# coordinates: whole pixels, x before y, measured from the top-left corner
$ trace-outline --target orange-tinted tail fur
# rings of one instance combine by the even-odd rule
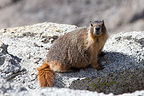
[[[47,62],[44,62],[43,65],[38,68],[37,67],[38,73],[38,78],[40,85],[40,87],[49,87],[53,86],[54,79],[54,75],[52,70],[50,68]]]

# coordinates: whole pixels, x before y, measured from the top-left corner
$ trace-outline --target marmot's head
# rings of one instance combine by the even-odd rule
[[[91,20],[90,24],[91,23],[89,27],[90,28],[90,32],[91,32],[93,36],[99,36],[106,32],[106,29],[104,24],[104,20],[100,20],[102,21],[96,21],[92,22]]]

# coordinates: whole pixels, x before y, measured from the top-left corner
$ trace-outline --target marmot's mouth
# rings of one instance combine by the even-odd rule
[[[97,31],[93,33],[97,36],[99,36],[103,33],[101,31]]]

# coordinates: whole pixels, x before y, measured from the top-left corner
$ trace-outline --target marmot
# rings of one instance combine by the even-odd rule
[[[90,65],[94,68],[99,69],[101,68],[97,62],[97,58],[101,51],[108,37],[106,28],[104,24],[104,21],[99,20],[97,21],[93,21],[88,27],[75,30],[65,34],[57,39],[54,43],[49,50],[43,65],[38,68],[37,67],[38,73],[38,79],[41,87],[48,87],[53,86],[54,77],[53,72],[66,72],[72,68],[84,68],[89,65]]]

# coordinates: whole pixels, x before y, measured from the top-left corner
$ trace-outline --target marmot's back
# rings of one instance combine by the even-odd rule
[[[66,68],[77,67],[79,68],[84,67],[88,64],[89,60],[89,55],[85,47],[85,46],[84,42],[87,37],[86,37],[88,33],[87,32],[87,28],[83,28],[81,29],[75,30],[64,35],[58,38],[54,43],[50,49],[46,57],[47,62],[53,61],[57,61],[61,63],[63,67],[64,65]]]

